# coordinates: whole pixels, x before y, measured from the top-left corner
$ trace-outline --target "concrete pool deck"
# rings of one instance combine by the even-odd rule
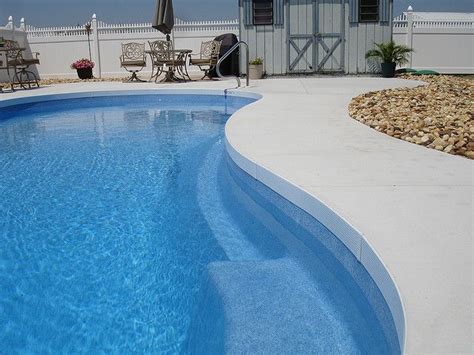
[[[473,243],[473,161],[432,150],[386,136],[350,118],[347,107],[352,97],[364,92],[392,87],[415,86],[417,82],[393,79],[340,77],[342,78],[293,78],[271,79],[252,82],[253,87],[242,90],[263,94],[263,99],[240,110],[229,121],[226,128],[227,140],[238,165],[270,187],[310,213],[316,199],[331,209],[357,230],[364,237],[361,241],[346,240],[347,245],[383,287],[383,274],[378,281],[376,258],[370,256],[370,245],[382,261],[397,285],[403,302],[406,320],[406,353],[472,353]],[[234,81],[160,85],[152,84],[88,83],[56,85],[35,90],[0,94],[0,101],[11,98],[70,92],[151,89],[207,89],[216,90],[233,87]],[[396,323],[402,321],[394,314]]]

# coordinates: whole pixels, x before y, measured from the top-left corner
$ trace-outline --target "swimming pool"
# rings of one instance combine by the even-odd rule
[[[224,124],[231,114],[256,99],[235,96],[162,94],[91,97],[24,104],[0,109],[0,210],[0,343],[5,350],[42,352],[237,353],[247,352],[284,353],[400,353],[392,317],[382,295],[368,274],[341,242],[316,220],[244,173],[225,155]]]

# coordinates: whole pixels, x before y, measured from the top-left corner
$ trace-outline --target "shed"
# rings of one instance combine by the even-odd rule
[[[251,58],[259,57],[264,59],[264,69],[268,75],[299,73],[313,73],[334,72],[354,74],[371,72],[375,70],[374,66],[367,63],[365,53],[374,47],[374,43],[391,41],[392,37],[393,0],[239,0],[240,39],[248,43]]]

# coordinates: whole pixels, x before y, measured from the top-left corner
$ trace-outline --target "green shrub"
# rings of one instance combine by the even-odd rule
[[[366,54],[366,59],[372,58],[376,58],[380,59],[382,63],[395,63],[399,66],[408,62],[408,55],[414,50],[404,45],[397,45],[393,40],[387,43],[375,43],[376,48],[368,51]]]

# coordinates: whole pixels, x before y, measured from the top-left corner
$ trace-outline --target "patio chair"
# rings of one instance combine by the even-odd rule
[[[150,51],[152,59],[152,74],[150,78],[151,81],[154,77],[156,82],[159,76],[163,73],[165,66],[168,67],[174,68],[174,58],[172,50],[173,46],[171,41],[159,40],[154,41],[149,41]]]
[[[19,85],[26,90],[26,84],[30,89],[32,84],[35,84],[39,88],[39,84],[37,76],[33,71],[27,69],[32,65],[36,65],[40,64],[38,57],[39,53],[33,51],[34,58],[25,58],[24,53],[26,49],[20,47],[17,41],[5,40],[4,46],[7,50],[6,55],[7,72],[10,79],[10,85],[14,91],[14,85]],[[12,69],[14,73],[10,73]]]
[[[221,44],[223,42],[219,41],[212,40],[212,41],[201,42],[201,49],[199,54],[199,58],[193,59],[191,55],[190,64],[198,66],[200,70],[204,72],[204,76],[200,79],[202,80],[206,77],[211,78],[210,72],[216,65],[218,61]]]
[[[131,75],[128,79],[129,82],[136,81],[141,82],[145,82],[136,75],[146,66],[145,44],[143,43],[129,42],[131,43],[122,43],[122,54],[120,57],[121,67],[127,71],[131,73]]]

